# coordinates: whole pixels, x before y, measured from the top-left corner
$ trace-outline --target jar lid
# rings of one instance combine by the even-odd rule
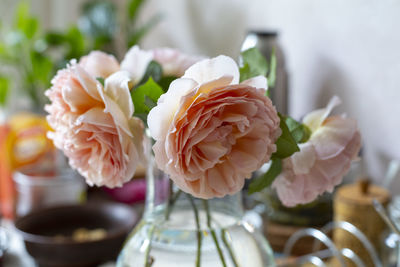
[[[389,191],[377,185],[371,184],[369,180],[360,180],[359,182],[352,184],[343,186],[339,188],[335,196],[335,200],[338,201],[351,202],[355,204],[364,205],[372,205],[372,200],[375,199],[382,204],[387,204],[390,200],[390,195]]]

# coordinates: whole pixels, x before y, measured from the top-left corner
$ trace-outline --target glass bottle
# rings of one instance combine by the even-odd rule
[[[151,158],[147,175],[147,192],[145,209],[143,217],[131,234],[125,244],[118,258],[117,267],[140,267],[144,266],[159,267],[199,266],[206,267],[232,266],[251,267],[258,267],[275,266],[272,251],[266,239],[249,224],[243,221],[243,210],[241,200],[241,194],[208,200],[207,205],[204,200],[195,198],[173,187],[166,175],[155,167],[154,160]],[[198,251],[199,235],[201,242],[200,251]],[[210,223],[207,219],[207,209],[209,213]],[[221,259],[221,254],[225,264]]]

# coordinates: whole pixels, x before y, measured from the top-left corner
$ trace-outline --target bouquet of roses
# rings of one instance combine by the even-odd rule
[[[253,48],[242,53],[241,67],[231,58],[223,55],[213,58],[205,58],[183,54],[176,50],[166,48],[144,51],[135,46],[129,50],[121,64],[111,55],[95,51],[77,61],[73,59],[65,69],[60,70],[52,81],[52,86],[46,93],[51,102],[46,108],[48,122],[54,130],[48,134],[55,144],[69,159],[69,164],[83,175],[89,185],[114,187],[121,186],[132,178],[138,164],[145,164],[144,141],[147,126],[154,141],[153,150],[157,164],[181,190],[196,197],[207,199],[236,193],[243,188],[245,180],[266,163],[271,162],[268,172],[250,182],[249,193],[256,192],[272,185],[285,205],[290,206],[310,202],[325,191],[332,191],[340,182],[359,152],[361,140],[355,120],[342,115],[330,116],[331,110],[341,101],[334,96],[326,108],[311,112],[300,122],[286,115],[278,113],[268,97],[268,82],[266,76],[269,72],[269,82],[273,81],[273,69],[257,50]]]

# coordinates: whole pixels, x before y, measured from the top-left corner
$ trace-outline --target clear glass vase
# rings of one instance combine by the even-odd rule
[[[272,250],[264,236],[243,220],[243,212],[241,194],[208,200],[197,199],[174,188],[165,174],[154,167],[154,161],[150,160],[147,181],[147,192],[145,212],[142,219],[128,238],[118,258],[117,267],[170,267],[189,266],[216,267],[223,266],[258,267],[275,266]]]

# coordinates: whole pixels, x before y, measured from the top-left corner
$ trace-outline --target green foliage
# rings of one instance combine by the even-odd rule
[[[240,80],[241,82],[250,78],[258,76],[264,76],[268,77],[268,87],[275,87],[276,77],[276,73],[277,61],[275,51],[275,49],[273,49],[271,54],[269,64],[267,60],[260,52],[256,47],[254,47],[241,52],[241,56],[242,64],[239,70],[240,72]]]
[[[29,11],[30,7],[28,2],[20,2],[17,7],[15,19],[15,28],[21,32],[25,35],[27,39],[31,39],[34,37],[38,30],[39,26],[39,22],[37,18],[33,17],[30,16]]]
[[[162,77],[158,82],[158,83],[162,88],[165,91],[163,92],[167,92],[172,81],[173,81],[178,78],[174,76],[164,76],[166,77]]]
[[[285,117],[285,122],[291,134],[297,143],[302,143],[307,142],[311,135],[311,130],[305,125],[299,122],[288,116]]]
[[[128,16],[129,20],[134,21],[135,21],[136,18],[139,10],[144,1],[145,0],[130,0],[129,2],[128,0],[127,6],[128,12]]]
[[[10,86],[10,80],[5,77],[0,76],[0,106],[5,106],[9,90]]]
[[[259,75],[264,76],[266,76],[268,71],[268,62],[256,47],[243,51],[241,54],[242,59],[243,63],[243,67],[240,68],[241,79],[239,80],[243,81],[252,77],[259,76]]]
[[[39,110],[42,108],[46,101],[43,93],[44,89],[48,87],[50,83],[50,79],[53,74],[53,62],[50,56],[44,53],[47,46],[46,42],[40,38],[42,33],[38,19],[30,15],[30,7],[29,2],[23,1],[18,4],[15,11],[14,22],[8,30],[2,28],[0,32],[0,63],[8,67],[4,69],[13,75],[4,74],[3,76],[7,76],[9,80],[15,80],[15,85],[29,96],[35,109]],[[2,90],[2,99],[4,106],[6,100]],[[8,91],[11,85],[7,84]]]
[[[117,51],[124,52],[133,44],[138,43],[160,20],[160,16],[156,15],[141,25],[137,25],[137,18],[145,0],[126,0],[126,9],[119,10],[113,0],[100,0],[88,1],[82,7],[82,13],[77,25],[72,25],[65,31],[54,31],[44,32],[37,18],[31,15],[29,1],[21,1],[16,8],[12,27],[6,32],[0,22],[0,63],[14,69],[13,73],[18,73],[12,79],[18,81],[14,84],[18,89],[22,89],[30,98],[34,108],[40,111],[46,102],[43,92],[50,84],[51,77],[56,73],[57,69],[63,68],[69,60],[74,58],[78,59],[92,50],[102,50],[118,56]],[[121,51],[121,47],[115,48],[116,39],[122,39],[125,45]],[[149,77],[158,78],[154,72],[142,82],[146,83]]]
[[[251,194],[255,192],[258,192],[271,185],[274,180],[280,173],[282,169],[282,160],[290,156],[294,153],[300,151],[300,150],[297,144],[306,142],[310,138],[311,132],[307,126],[298,122],[292,118],[278,113],[280,120],[280,127],[282,131],[281,135],[276,142],[277,147],[277,151],[271,156],[271,165],[268,171],[262,175],[254,179],[251,183],[249,187],[249,193]]]
[[[267,172],[260,176],[256,178],[254,178],[249,186],[249,191],[248,189],[249,194],[254,194],[252,193],[258,192],[271,185],[277,176],[281,173],[282,167],[282,160],[278,158],[273,160],[272,159],[270,167]]]
[[[297,144],[295,139],[292,135],[287,124],[286,123],[286,117],[279,113],[278,114],[280,118],[280,127],[282,131],[281,135],[278,139],[276,143],[277,147],[277,150],[272,156],[273,159],[278,158],[282,159],[290,156],[294,153],[300,150]]]
[[[117,27],[117,8],[113,2],[105,0],[96,0],[94,1],[90,1],[85,3],[83,7],[83,13],[79,20],[79,24],[78,25],[81,32],[85,35],[91,38],[92,45],[93,49],[106,49],[107,44],[111,43],[116,33]]]
[[[270,69],[268,76],[268,87],[271,88],[275,86],[276,80],[276,74],[277,62],[276,55],[274,47],[271,54],[270,63],[269,71]]]
[[[155,82],[159,82],[162,77],[162,69],[161,65],[157,62],[155,61],[151,61],[148,65],[142,79],[139,83],[138,85],[141,85],[149,81],[150,76]]]
[[[135,88],[131,91],[131,95],[135,108],[135,115],[140,114],[147,114],[155,105],[158,99],[164,92],[160,86],[154,81],[151,76],[147,81],[147,82]],[[142,118],[144,116],[138,116]]]

